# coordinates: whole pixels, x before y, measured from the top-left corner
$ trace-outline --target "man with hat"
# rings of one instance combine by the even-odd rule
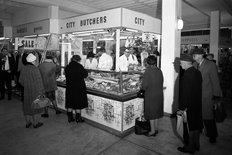
[[[206,130],[206,136],[209,137],[209,142],[211,143],[215,143],[216,141],[216,137],[218,136],[216,124],[214,117],[213,110],[213,104],[216,100],[220,98],[222,94],[221,91],[220,85],[217,68],[215,63],[206,59],[203,57],[205,53],[203,49],[201,48],[195,48],[197,49],[193,49],[192,54],[193,54],[193,58],[196,62],[198,66],[197,68],[201,73],[203,81],[202,82],[202,108],[203,120],[204,126]]]
[[[182,78],[180,85],[180,94],[179,111],[176,113],[179,115],[183,115],[184,111],[185,111],[187,115],[187,119],[188,129],[189,136],[187,140],[185,140],[185,143],[183,147],[178,147],[177,149],[182,152],[187,153],[194,153],[195,151],[200,149],[200,130],[201,130],[203,126],[202,119],[202,106],[201,102],[202,92],[202,77],[200,71],[199,71],[193,67],[193,59],[191,55],[187,54],[181,54],[180,59],[180,64],[181,66],[185,71]]]

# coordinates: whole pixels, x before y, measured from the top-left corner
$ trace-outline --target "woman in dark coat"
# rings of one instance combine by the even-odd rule
[[[65,107],[67,108],[68,122],[70,122],[74,121],[73,114],[72,116],[72,111],[75,110],[76,114],[76,123],[85,121],[81,118],[81,109],[83,109],[87,107],[88,105],[87,98],[86,85],[84,79],[85,78],[88,76],[88,73],[80,63],[81,58],[80,57],[79,55],[73,55],[70,62],[65,69],[66,83],[66,103]]]
[[[23,66],[19,79],[20,84],[24,87],[24,94],[23,111],[26,121],[26,128],[29,128],[33,123],[33,127],[36,128],[37,128],[43,125],[43,123],[38,122],[38,113],[39,115],[42,111],[42,109],[32,109],[31,106],[32,102],[39,96],[37,95],[41,95],[44,93],[44,89],[41,75],[39,70],[35,65],[36,60],[36,56],[31,53],[29,54],[24,54],[22,60],[25,66]]]
[[[182,152],[189,153],[194,153],[195,150],[199,150],[200,146],[200,139],[199,141],[200,135],[200,130],[201,130],[203,126],[202,117],[202,77],[200,71],[194,68],[192,64],[193,60],[192,56],[187,54],[182,54],[180,58],[180,62],[181,66],[185,71],[182,78],[180,86],[180,100],[179,107],[180,111],[178,111],[178,114],[182,114],[184,110],[185,112],[186,110],[188,126],[189,133],[188,144],[185,144],[184,147],[179,147],[178,150]]]
[[[147,59],[147,63],[148,65],[146,71],[145,71],[142,83],[142,89],[145,90],[144,107],[144,115],[147,120],[150,120],[151,130],[147,135],[148,136],[155,136],[158,132],[158,119],[162,117],[163,115],[163,76],[162,71],[158,68],[156,67],[156,63],[157,61],[155,56],[154,55],[150,55]]]

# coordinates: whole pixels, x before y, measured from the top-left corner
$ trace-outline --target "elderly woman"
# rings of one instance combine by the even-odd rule
[[[30,53],[31,54],[24,54],[24,56],[22,58],[22,62],[23,62],[25,66],[22,68],[21,73],[19,79],[19,81],[24,88],[24,93],[23,112],[25,117],[26,123],[26,128],[28,128],[32,126],[32,124],[34,128],[36,128],[40,127],[44,124],[40,122],[38,122],[38,113],[39,115],[42,111],[42,109],[32,109],[31,106],[32,102],[40,95],[44,93],[44,89],[41,75],[39,69],[35,66],[36,62],[36,57],[34,54]]]
[[[154,55],[150,55],[147,59],[147,63],[148,65],[145,71],[142,83],[142,90],[145,90],[144,105],[144,115],[146,119],[150,121],[151,132],[150,130],[150,132],[145,135],[149,137],[152,136],[156,136],[157,133],[158,135],[158,119],[162,117],[163,115],[163,76],[162,71],[158,68],[156,66],[157,61],[155,56]]]
[[[67,108],[68,122],[72,122],[75,121],[75,119],[73,117],[73,110],[74,110],[76,114],[76,122],[82,122],[84,121],[81,116],[81,109],[88,107],[86,86],[84,79],[85,78],[88,76],[88,73],[80,63],[81,59],[82,58],[78,55],[73,55],[72,59],[71,57],[71,62],[67,65],[65,69],[66,83],[66,103],[65,107]]]

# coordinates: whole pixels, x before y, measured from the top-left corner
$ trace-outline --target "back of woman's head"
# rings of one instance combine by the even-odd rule
[[[157,63],[157,58],[153,55],[149,55],[147,59],[148,60],[146,60],[148,65],[156,65]]]
[[[71,59],[71,61],[75,61],[80,62],[81,61],[81,57],[78,55],[73,55]]]

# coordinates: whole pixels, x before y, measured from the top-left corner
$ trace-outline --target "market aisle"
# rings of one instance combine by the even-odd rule
[[[0,154],[13,155],[42,155],[46,154],[57,155],[87,154],[92,155],[98,154],[103,155],[114,155],[123,154],[130,155],[169,155],[182,154],[176,150],[176,147],[181,145],[180,141],[175,135],[173,128],[174,128],[175,120],[168,117],[165,117],[161,120],[160,125],[161,130],[156,137],[152,137],[138,136],[133,133],[123,138],[120,138],[102,130],[85,123],[81,124],[71,123],[72,124],[67,123],[67,119],[65,114],[55,115],[55,112],[51,108],[49,111],[50,116],[48,119],[40,118],[44,124],[41,128],[35,129],[26,129],[22,111],[21,103],[17,98],[13,98],[12,101],[4,100],[0,102]],[[219,133],[218,144],[212,144],[208,143],[207,138],[203,135],[201,135],[201,150],[194,154],[205,155],[219,155],[217,154],[230,155],[232,152],[232,121],[231,117],[232,112],[231,108],[231,104],[227,104],[227,111],[229,116],[224,123],[218,124]]]

